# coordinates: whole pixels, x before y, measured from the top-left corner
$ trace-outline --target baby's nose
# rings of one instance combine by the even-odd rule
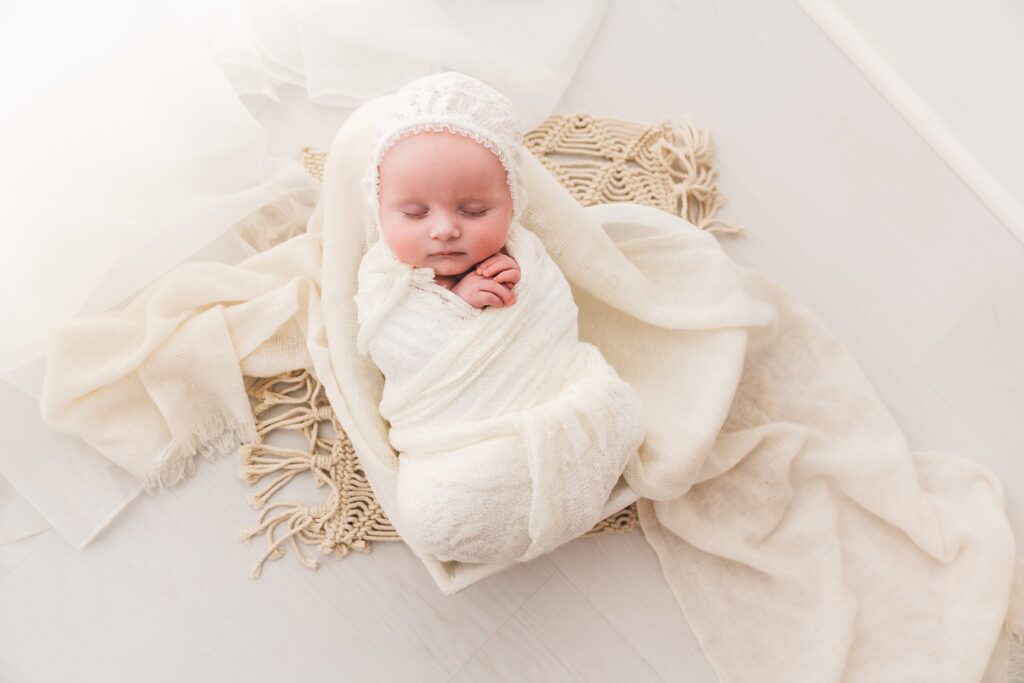
[[[431,231],[431,237],[441,239],[450,239],[459,237],[460,232],[454,220],[441,217],[435,223]]]

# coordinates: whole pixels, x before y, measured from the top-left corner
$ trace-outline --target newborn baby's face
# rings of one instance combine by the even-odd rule
[[[428,131],[414,134],[401,140],[386,151],[379,166],[381,228],[388,245],[399,260],[416,267],[432,267],[437,275],[459,275],[499,251],[506,243],[510,230],[512,202],[505,171],[497,156],[471,138],[446,131]]]

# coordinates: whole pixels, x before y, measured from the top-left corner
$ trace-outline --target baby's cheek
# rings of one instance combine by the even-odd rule
[[[390,234],[389,245],[397,257],[402,261],[408,263],[412,263],[421,259],[422,255],[416,240],[406,233],[402,231],[394,231]]]
[[[501,221],[493,221],[477,233],[477,246],[481,252],[485,252],[489,255],[497,252],[504,246],[507,241],[509,230],[508,224]]]

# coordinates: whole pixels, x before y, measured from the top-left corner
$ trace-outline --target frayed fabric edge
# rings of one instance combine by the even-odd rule
[[[254,424],[251,420],[242,422],[236,419],[214,414],[196,425],[191,433],[184,438],[173,439],[165,448],[159,457],[159,466],[154,470],[138,477],[146,492],[151,495],[176,484],[186,477],[194,474],[196,456],[200,455],[211,462],[219,454],[232,454],[243,444],[261,441]]]
[[[1018,555],[1014,561],[1014,569],[1011,583],[1008,609],[987,668],[982,678],[982,683],[1024,683],[1024,565]]]
[[[1024,563],[1019,553],[1015,558],[1008,608],[1003,624],[1003,630],[1012,638],[1019,643],[1024,644]]]

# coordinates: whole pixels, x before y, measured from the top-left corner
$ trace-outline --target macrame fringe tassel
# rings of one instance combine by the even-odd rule
[[[689,120],[674,130],[668,121],[663,127],[664,137],[655,141],[653,150],[674,181],[673,197],[676,213],[701,229],[728,234],[744,235],[746,230],[742,227],[714,217],[715,213],[725,204],[725,196],[717,189],[716,180],[718,172],[713,160],[714,143],[709,131],[698,129]]]
[[[337,507],[337,502],[332,495],[332,500],[322,505],[307,506],[292,502],[275,504],[265,508],[259,518],[257,527],[239,532],[240,541],[250,541],[256,534],[265,533],[268,541],[268,549],[256,564],[251,573],[252,579],[259,579],[266,561],[280,559],[284,553],[279,547],[289,540],[299,560],[308,568],[316,571],[319,567],[319,561],[306,556],[302,551],[299,542],[300,534],[307,534],[306,542],[319,545],[321,541],[319,532],[322,532],[324,524]],[[288,531],[279,539],[274,539],[274,532],[278,526],[287,521]],[[269,519],[265,519],[270,511],[285,507],[285,512]]]
[[[242,462],[239,472],[241,477],[250,485],[255,483],[264,477],[275,472],[283,473],[262,491],[249,497],[249,503],[258,509],[263,507],[274,494],[288,483],[298,474],[307,471],[329,470],[333,463],[333,455],[329,453],[310,452],[292,448],[277,447],[259,443],[242,445],[239,452]],[[325,479],[318,476],[316,485],[322,485]]]
[[[247,380],[246,391],[255,402],[253,410],[258,438],[239,449],[241,478],[251,486],[268,477],[269,484],[248,499],[251,505],[262,510],[256,528],[241,530],[240,541],[251,541],[256,535],[265,534],[268,547],[251,572],[252,579],[259,578],[267,561],[284,557],[285,543],[290,543],[299,561],[309,569],[319,569],[319,561],[302,553],[301,545],[315,545],[323,555],[333,554],[341,559],[352,550],[370,553],[370,540],[400,540],[375,501],[351,445],[326,399],[322,386],[308,370],[300,369],[276,377]],[[329,487],[330,491],[326,500],[314,506],[287,501],[268,506],[270,499],[297,476],[308,471],[312,475],[314,488]],[[300,432],[309,444],[306,449],[275,446],[262,441],[265,435],[276,430]],[[320,435],[324,422],[331,424],[335,436]],[[274,416],[268,415],[277,405],[287,408]]]

